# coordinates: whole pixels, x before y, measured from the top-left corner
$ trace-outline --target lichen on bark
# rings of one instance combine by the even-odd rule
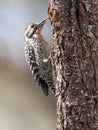
[[[82,0],[50,0],[49,8],[48,10],[51,23],[53,31],[53,48],[52,55],[56,80],[56,86],[57,108],[57,130],[93,130],[91,129],[97,130],[98,122],[97,118],[98,116],[97,112],[98,106],[97,108],[98,94],[98,49],[98,14],[98,1],[96,0],[92,1]],[[89,7],[88,9],[88,5],[90,5]]]

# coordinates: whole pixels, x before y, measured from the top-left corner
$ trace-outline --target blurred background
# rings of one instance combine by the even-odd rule
[[[0,0],[0,130],[31,130],[35,129],[36,130],[54,130],[56,125],[56,102],[54,97],[50,94],[48,97],[44,96],[41,90],[37,85],[32,76],[28,66],[25,60],[24,53],[24,47],[25,41],[24,32],[26,25],[27,25],[32,22],[39,22],[46,17],[47,17],[48,1],[49,0],[27,0],[29,1],[23,0]],[[49,22],[45,25],[44,29],[43,34],[47,41],[51,44],[51,27]]]

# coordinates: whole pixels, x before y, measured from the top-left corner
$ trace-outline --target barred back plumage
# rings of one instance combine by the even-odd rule
[[[55,93],[55,84],[53,80],[52,69],[51,64],[51,60],[46,63],[43,61],[48,58],[50,54],[50,50],[47,43],[44,39],[42,35],[41,36],[41,31],[39,31],[43,28],[37,29],[40,29],[36,31],[34,27],[37,27],[38,24],[32,24],[29,26],[29,31],[28,29],[25,35],[26,35],[25,55],[26,61],[27,61],[30,67],[30,71],[31,70],[33,75],[36,80],[36,81],[38,84],[42,89],[44,94],[47,96],[48,94],[49,88],[54,95]],[[33,26],[33,30],[35,31],[33,35],[30,34],[30,33],[34,31],[31,30],[30,29],[32,29]],[[29,35],[28,34],[29,32]]]

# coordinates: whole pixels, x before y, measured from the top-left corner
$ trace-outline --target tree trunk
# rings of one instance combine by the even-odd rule
[[[55,130],[98,130],[98,112],[97,114],[98,108],[97,102],[98,100],[98,0],[50,0],[49,10],[48,10],[51,23],[53,30],[53,48],[52,55],[55,75],[56,77],[56,87],[57,107],[57,129]]]

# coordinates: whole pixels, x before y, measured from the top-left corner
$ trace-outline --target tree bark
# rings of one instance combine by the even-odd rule
[[[98,0],[50,0],[49,8],[48,13],[49,11],[49,16],[53,30],[53,48],[52,55],[55,75],[56,77],[56,86],[57,108],[57,129],[55,130],[98,130],[98,103],[97,105],[98,99]]]

